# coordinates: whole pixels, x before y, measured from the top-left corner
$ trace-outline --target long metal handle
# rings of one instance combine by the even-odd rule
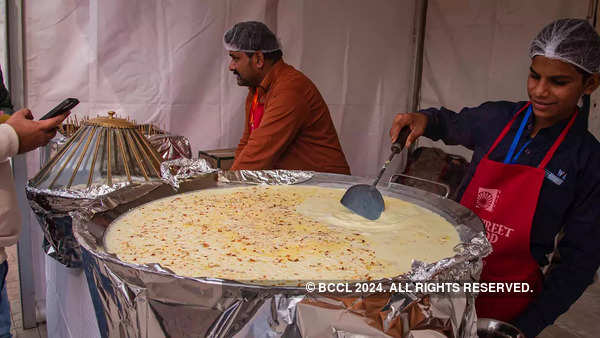
[[[442,196],[445,198],[449,197],[450,189],[449,185],[443,183],[430,180],[418,177],[408,175],[404,174],[396,174],[391,176],[387,186],[389,186],[393,183],[392,181],[397,177],[404,177],[422,181],[441,186],[446,190],[446,194]]]
[[[388,159],[381,168],[379,173],[372,186],[375,187],[378,183],[386,169],[389,164],[393,159],[396,154],[401,152],[405,145],[407,138],[411,131],[409,127],[405,125],[399,133],[397,140],[392,144],[391,149],[391,153]]]

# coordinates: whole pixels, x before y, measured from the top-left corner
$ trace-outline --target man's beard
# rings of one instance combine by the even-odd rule
[[[251,86],[251,82],[248,80],[242,77],[237,71],[233,71],[234,75],[236,75],[237,82],[239,86]]]

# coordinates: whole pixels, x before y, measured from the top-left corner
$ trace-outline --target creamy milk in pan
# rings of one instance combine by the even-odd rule
[[[460,242],[458,234],[452,224],[440,216],[420,206],[394,198],[384,196],[385,210],[377,221],[370,221],[352,213],[338,202],[346,190],[309,186],[252,186],[246,187],[206,190],[169,197],[140,206],[113,222],[105,234],[105,248],[126,262],[137,264],[158,263],[179,275],[194,277],[208,277],[276,284],[285,284],[305,280],[368,280],[396,276],[409,271],[413,259],[431,263],[454,255],[453,247]]]

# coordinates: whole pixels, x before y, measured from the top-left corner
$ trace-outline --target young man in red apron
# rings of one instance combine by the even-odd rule
[[[398,114],[390,131],[393,142],[400,129],[407,125],[413,130],[407,141],[407,146],[421,135],[450,144],[460,144],[474,150],[471,166],[458,192],[458,200],[481,218],[494,251],[484,261],[481,282],[526,282],[534,292],[527,294],[479,294],[476,303],[478,317],[489,317],[512,322],[528,336],[535,336],[546,326],[550,324],[576,300],[590,283],[600,263],[600,170],[600,144],[587,130],[587,117],[576,108],[581,95],[590,94],[598,87],[598,72],[600,68],[600,37],[585,20],[563,19],[546,26],[533,41],[530,48],[531,65],[527,86],[530,102],[487,102],[476,108],[465,108],[458,114],[444,108],[424,110],[418,113]],[[565,235],[558,246],[562,261],[546,276],[542,276],[540,266],[548,263],[546,257],[554,247],[554,238],[562,230]]]
[[[575,120],[575,111],[566,127],[555,142],[538,167],[533,167],[510,163],[517,159],[528,143],[526,143],[515,155],[515,149],[532,109],[530,102],[519,111],[501,133],[479,164],[474,175],[462,196],[460,203],[472,210],[481,218],[487,228],[504,227],[504,235],[496,236],[488,230],[488,236],[493,248],[493,253],[484,259],[484,267],[480,281],[489,282],[527,282],[532,290],[539,291],[542,286],[542,276],[538,264],[530,254],[530,231],[539,195],[545,175],[545,167],[565,137]],[[513,294],[502,297],[481,295],[476,302],[478,317],[490,317],[509,322],[524,310],[536,294],[532,293],[528,295]],[[488,157],[505,135],[515,120],[526,109],[526,115],[523,119],[518,132],[503,163],[492,161]]]

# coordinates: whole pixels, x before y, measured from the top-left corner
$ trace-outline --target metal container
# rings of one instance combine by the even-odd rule
[[[519,329],[512,325],[508,323],[499,320],[488,318],[479,318],[477,322],[477,333],[480,338],[525,338],[525,336]]]
[[[308,294],[303,287],[272,287],[248,284],[216,278],[194,278],[178,276],[158,264],[138,265],[123,262],[105,251],[103,245],[104,232],[110,223],[130,210],[147,202],[172,195],[198,189],[225,188],[247,184],[297,184],[339,188],[346,188],[358,183],[367,183],[368,179],[341,175],[283,171],[236,171],[207,174],[182,184],[178,192],[166,185],[150,191],[141,198],[118,205],[110,210],[93,214],[85,212],[72,212],[74,233],[82,248],[85,269],[102,336],[159,337],[231,336],[270,337],[334,336],[377,335],[405,336],[410,333],[433,331],[455,337],[476,337],[475,295],[469,293],[453,294],[439,294],[418,292],[366,293],[358,295],[332,295]],[[483,225],[477,216],[461,205],[439,196],[397,184],[390,184],[386,187],[379,187],[383,194],[417,204],[439,214],[455,226],[463,243],[455,249],[456,255],[432,264],[414,262],[411,272],[380,281],[384,283],[401,280],[409,282],[430,281],[474,281],[478,279],[482,266],[481,259],[492,250],[485,237]]]
[[[162,160],[172,160],[182,158],[192,159],[191,145],[187,137],[167,134],[144,134],[148,141],[158,153]]]
[[[192,159],[191,145],[187,137],[177,135],[173,135],[159,128],[152,124],[142,124],[135,127],[140,133],[146,137],[148,141],[158,153],[163,160],[172,160],[182,158]]]
[[[109,112],[109,116],[87,120],[46,165],[40,171],[30,182],[31,186],[38,189],[59,190],[81,190],[88,189],[103,185],[111,186],[116,183],[148,181],[152,179],[160,178],[160,165],[162,161],[156,151],[136,129],[134,124],[124,119],[114,118],[114,112]]]
[[[112,111],[106,116],[83,120],[76,123],[78,127],[72,136],[67,139],[60,138],[44,151],[41,159],[43,166],[39,173],[29,181],[26,190],[30,205],[37,217],[44,233],[44,252],[68,267],[81,267],[81,254],[77,243],[72,234],[71,219],[68,213],[82,207],[95,209],[102,208],[107,209],[111,207],[110,194],[125,186],[132,186],[141,194],[161,181],[160,165],[164,161],[151,144],[136,129],[136,125],[128,120],[115,117]],[[103,205],[99,205],[100,197],[109,195],[109,199],[104,199]],[[138,198],[138,194],[128,198]],[[145,187],[139,187],[143,182]]]

